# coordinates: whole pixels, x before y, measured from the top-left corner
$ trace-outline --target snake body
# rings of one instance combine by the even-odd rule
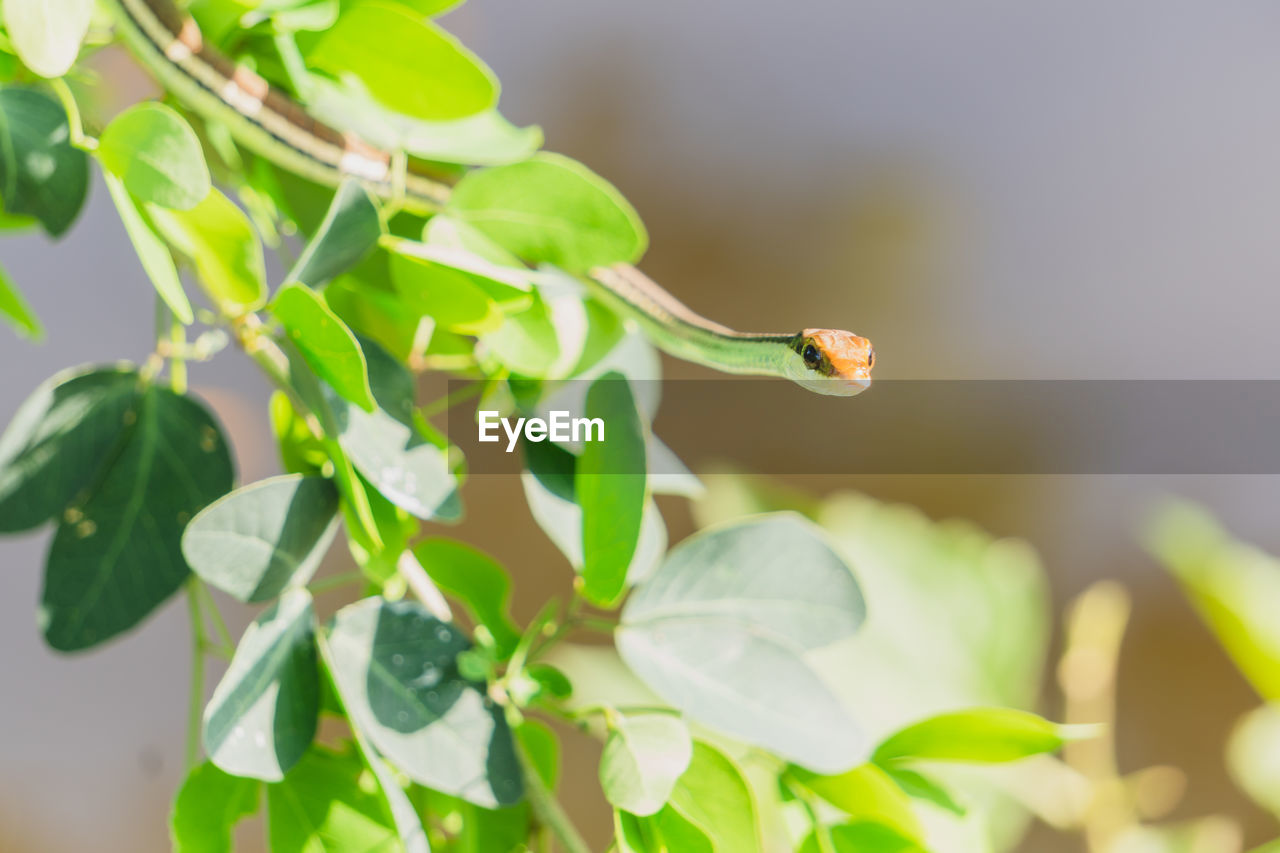
[[[305,108],[248,68],[240,67],[205,42],[196,21],[168,0],[112,0],[120,29],[129,48],[165,88],[196,113],[226,126],[239,143],[283,168],[320,184],[335,186],[348,176],[361,180],[372,192],[385,198],[401,198],[424,210],[437,210],[447,202],[451,187],[411,165],[398,176],[393,167],[393,155],[313,117]],[[819,393],[850,397],[869,386],[874,353],[867,339],[842,330],[808,329],[792,334],[737,333],[694,312],[631,265],[621,264],[592,270],[588,280],[595,293],[614,308],[635,320],[658,347],[674,356],[725,372],[784,377]]]

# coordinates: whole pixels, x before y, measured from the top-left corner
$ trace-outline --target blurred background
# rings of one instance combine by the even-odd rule
[[[1274,378],[1280,376],[1280,238],[1280,7],[1262,0],[1107,2],[807,0],[790,4],[472,0],[443,21],[500,74],[508,117],[545,128],[548,147],[580,159],[615,183],[639,209],[653,236],[644,269],[695,308],[739,329],[846,326],[875,341],[878,379]],[[1125,768],[1168,763],[1187,772],[1187,795],[1174,817],[1218,813],[1239,820],[1251,845],[1276,836],[1274,823],[1233,788],[1222,755],[1231,724],[1258,702],[1168,577],[1138,545],[1138,531],[1154,500],[1169,493],[1200,499],[1241,537],[1280,553],[1280,477],[792,477],[792,484],[820,494],[849,489],[919,507],[932,518],[969,518],[994,535],[1024,538],[1037,551],[1049,577],[1055,612],[1095,579],[1114,576],[1130,588],[1135,604],[1119,675],[1119,759]],[[0,850],[167,850],[166,813],[181,773],[189,641],[183,604],[176,599],[130,636],[85,657],[61,657],[44,648],[34,620],[47,533],[0,541],[0,684],[22,685],[21,698],[0,703]],[[145,356],[151,349],[152,294],[100,184],[72,234],[54,246],[41,237],[0,238],[0,259],[29,297],[49,335],[39,347],[0,333],[0,419],[5,421],[36,384],[70,364]],[[568,566],[531,522],[516,479],[478,478],[467,487],[468,520],[459,531],[515,569],[520,619],[568,582]],[[277,471],[264,405],[268,390],[246,358],[229,351],[210,364],[193,366],[192,384],[220,413],[236,448],[242,482]],[[875,405],[875,391],[828,407],[833,471],[857,447],[859,409]],[[576,813],[599,812],[592,746],[566,756],[567,798]],[[758,411],[744,428],[759,434],[758,457],[725,460],[745,469],[771,470],[768,455],[787,440],[787,411]],[[700,459],[716,455],[716,430],[702,428],[663,434],[678,455]],[[140,96],[149,82],[123,55],[102,58],[103,72]],[[1083,850],[1079,839],[1036,828],[1019,849],[1038,852]],[[673,543],[694,529],[685,503],[663,503]],[[1057,690],[1046,682],[1042,711],[1060,714]],[[598,842],[608,834],[602,819],[583,822]],[[671,362],[670,376],[705,375]],[[252,614],[228,608],[239,628]]]

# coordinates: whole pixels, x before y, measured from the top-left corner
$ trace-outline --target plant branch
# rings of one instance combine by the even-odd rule
[[[191,627],[192,650],[191,659],[191,675],[188,714],[188,724],[185,755],[185,767],[188,772],[194,769],[199,759],[200,740],[203,706],[205,637],[203,620],[198,599],[199,579],[192,575],[187,584],[187,596]]]
[[[516,753],[521,769],[527,797],[534,816],[540,825],[553,833],[567,853],[591,853],[590,849],[558,801],[545,784],[517,739]]]

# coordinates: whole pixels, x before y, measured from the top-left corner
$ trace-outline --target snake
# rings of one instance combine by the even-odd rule
[[[241,145],[286,170],[330,188],[354,177],[380,198],[406,200],[429,212],[442,209],[448,201],[452,187],[417,163],[403,163],[399,154],[370,144],[351,131],[340,130],[310,114],[304,106],[246,66],[234,62],[206,42],[196,21],[169,0],[111,0],[119,30],[130,51],[167,91],[200,117],[224,125]],[[869,387],[876,354],[868,339],[843,330],[816,328],[780,334],[738,332],[697,314],[631,264],[616,264],[591,268],[585,279],[592,292],[613,309],[633,319],[655,346],[674,357],[726,373],[781,377],[819,394],[853,396]]]

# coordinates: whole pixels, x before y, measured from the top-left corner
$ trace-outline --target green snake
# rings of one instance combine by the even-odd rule
[[[347,177],[355,177],[381,198],[403,198],[426,210],[438,209],[448,201],[450,187],[411,165],[396,174],[393,155],[312,117],[306,109],[249,69],[237,65],[204,42],[197,23],[168,0],[113,0],[121,30],[130,49],[167,90],[202,117],[224,124],[241,144],[285,169],[323,185],[335,186]],[[634,319],[656,346],[674,356],[724,372],[783,377],[821,394],[852,396],[868,387],[875,356],[869,341],[846,331],[809,328],[793,334],[739,333],[696,314],[631,265],[621,264],[590,270],[589,280],[594,292],[615,309]]]

